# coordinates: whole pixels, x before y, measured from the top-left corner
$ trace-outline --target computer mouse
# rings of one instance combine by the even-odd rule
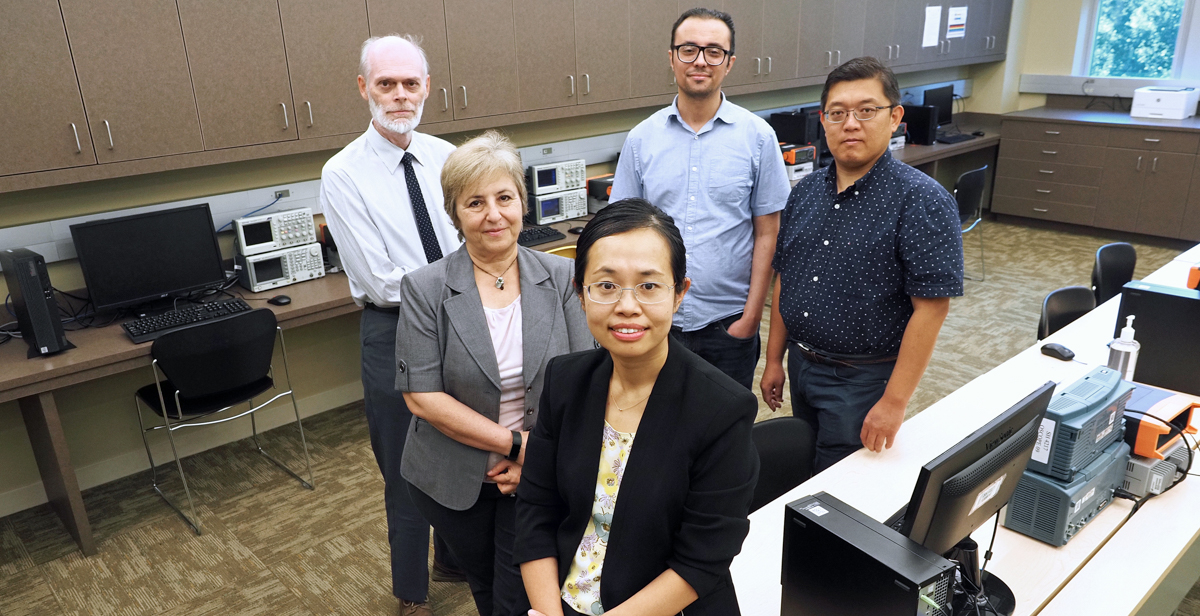
[[[585,228],[581,227],[576,226],[578,227],[573,227],[569,229],[568,230],[569,233],[573,234],[578,235],[582,233],[584,229]]]
[[[1064,361],[1070,361],[1076,356],[1071,350],[1060,344],[1056,343],[1047,343],[1041,347],[1041,353],[1047,356]]]
[[[285,295],[277,295],[267,300],[268,303],[274,305],[278,306],[282,306],[290,304],[292,300],[289,296]]]
[[[975,131],[971,133],[973,135],[977,137],[981,137],[985,136],[985,132],[981,130],[979,131]]]

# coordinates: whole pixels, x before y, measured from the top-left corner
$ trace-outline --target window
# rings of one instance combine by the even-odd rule
[[[1179,77],[1184,58],[1187,27],[1183,27],[1189,12],[1188,0],[1095,0],[1095,23],[1087,75],[1093,77],[1126,77],[1168,79]]]

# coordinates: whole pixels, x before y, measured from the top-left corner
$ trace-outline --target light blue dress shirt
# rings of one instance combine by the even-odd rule
[[[673,322],[687,332],[743,311],[749,290],[754,239],[752,218],[783,210],[791,190],[774,130],[760,117],[724,99],[714,118],[696,132],[680,118],[676,101],[633,128],[623,146],[609,201],[642,197],[674,218],[687,248],[687,273],[693,284]]]

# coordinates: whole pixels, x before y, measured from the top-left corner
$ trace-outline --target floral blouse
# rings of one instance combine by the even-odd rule
[[[575,555],[561,591],[562,599],[576,611],[582,614],[598,615],[605,613],[600,598],[600,586],[602,570],[616,498],[636,433],[623,433],[617,431],[605,422],[592,515]]]

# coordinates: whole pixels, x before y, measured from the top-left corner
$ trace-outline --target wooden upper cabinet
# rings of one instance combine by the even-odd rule
[[[371,36],[383,36],[391,34],[410,34],[419,38],[428,63],[431,81],[429,96],[425,104],[421,125],[454,120],[450,95],[451,85],[450,64],[447,43],[445,11],[442,0],[366,0]]]
[[[826,75],[835,66],[831,33],[834,22],[834,11],[837,3],[833,0],[803,0],[800,15],[800,41],[798,77],[810,77]]]
[[[870,14],[864,25],[864,44],[863,55],[874,57],[890,67],[896,64],[897,45],[895,34],[895,14],[897,10],[896,4],[897,0],[876,0],[870,9]]]
[[[205,146],[209,150],[297,139],[296,115],[292,100],[278,4],[275,0],[241,0],[234,2],[219,0],[177,0]]]
[[[152,0],[138,4],[136,11],[131,11],[125,0],[61,0],[61,6],[92,134],[96,136],[95,149],[98,162],[105,163],[200,151],[203,145],[177,8],[174,0]]]
[[[579,90],[578,103],[583,104],[630,98],[630,63],[631,59],[630,12],[637,0],[575,0],[574,25],[576,45],[575,51]]]
[[[637,97],[677,93],[670,61],[671,28],[680,14],[675,0],[640,0],[630,3],[628,12],[629,38],[630,97]]]
[[[724,9],[733,19],[736,28],[735,47],[736,62],[723,83],[724,87],[749,84],[763,81],[767,73],[767,60],[763,51],[763,0],[726,0]],[[779,24],[773,24],[772,28],[778,28]]]
[[[991,0],[991,11],[989,25],[989,33],[992,38],[990,47],[988,51],[989,54],[1002,54],[1006,52],[1007,43],[1011,20],[1011,15],[1013,7],[1013,0]]]
[[[863,55],[865,31],[865,23],[867,19],[867,0],[837,0],[833,5],[833,29],[832,48],[834,57],[833,67],[857,57]]]
[[[0,136],[0,174],[17,174],[91,164],[96,162],[62,17],[57,4],[40,0],[7,0],[0,4]]]
[[[572,3],[559,0],[513,0],[513,12],[515,24],[515,36],[519,82],[512,83],[508,87],[519,87],[521,110],[533,110],[574,105],[582,93],[576,75],[576,41],[574,8]]]
[[[358,91],[357,78],[361,45],[370,33],[364,0],[278,0],[292,94],[292,105],[300,139],[362,132],[370,121],[370,111]]]
[[[516,112],[520,110],[520,104],[513,10],[513,0],[444,0],[452,86],[451,99],[456,120]]]
[[[801,4],[796,0],[765,0],[763,9],[763,31],[762,44],[764,59],[764,80],[771,81],[795,79],[798,71],[799,35]]]

